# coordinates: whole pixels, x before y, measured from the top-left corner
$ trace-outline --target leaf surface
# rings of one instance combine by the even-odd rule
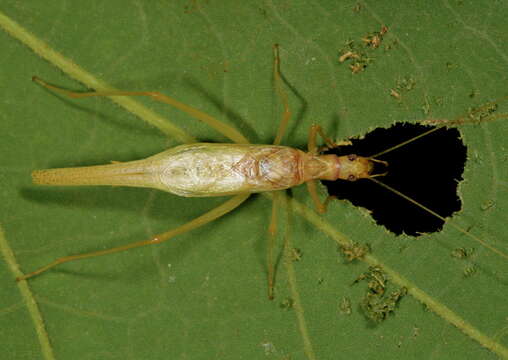
[[[442,232],[418,238],[396,237],[374,223],[367,213],[345,202],[334,202],[318,224],[297,213],[291,223],[291,242],[302,254],[301,260],[293,263],[301,307],[285,308],[294,297],[282,259],[278,265],[275,302],[266,299],[266,230],[270,216],[270,199],[255,195],[236,211],[202,228],[180,236],[164,244],[113,255],[65,264],[27,283],[43,320],[35,321],[6,261],[1,263],[0,279],[5,287],[0,302],[0,346],[14,359],[52,358],[65,359],[272,359],[397,358],[496,359],[508,347],[507,261],[447,225]],[[309,125],[319,122],[330,136],[343,139],[400,121],[414,122],[426,118],[451,119],[468,112],[468,108],[505,96],[508,77],[507,4],[497,1],[408,2],[401,6],[391,2],[279,1],[110,1],[70,2],[57,0],[49,2],[4,0],[1,11],[47,45],[55,51],[111,86],[125,90],[161,91],[236,127],[253,143],[271,143],[276,133],[282,109],[272,85],[272,44],[281,44],[281,67],[294,117],[282,143],[305,149]],[[177,226],[220,204],[225,198],[181,198],[154,190],[121,188],[44,188],[31,185],[30,172],[35,169],[99,164],[143,158],[180,143],[139,120],[135,115],[103,98],[70,100],[49,92],[29,81],[32,75],[73,90],[87,89],[5,32],[0,32],[2,99],[0,117],[1,190],[0,223],[4,231],[3,252],[9,247],[23,272],[29,272],[61,256],[103,249],[140,240]],[[452,221],[507,254],[507,122],[498,121],[460,127],[469,157],[460,190],[464,208]],[[369,265],[363,262],[345,264],[331,236],[339,232],[354,242],[369,243],[378,262],[404,281],[427,296],[424,304],[414,296],[405,296],[394,314],[378,325],[367,321],[359,306],[366,291],[366,284],[350,285]],[[146,99],[135,99],[201,141],[227,142],[226,138],[180,111]],[[348,39],[360,45],[363,38],[385,25],[389,28],[379,48],[365,50],[373,60],[362,73],[352,74],[348,63],[337,62]],[[398,100],[389,94],[404,79],[414,79],[414,86]],[[291,192],[294,199],[311,207],[312,203],[303,186]],[[38,324],[50,342],[50,352],[42,351],[35,328]],[[467,260],[450,257],[455,248],[475,248]],[[352,315],[343,315],[339,306],[344,296],[352,301]],[[464,334],[472,329],[484,337],[479,340]],[[437,308],[445,309],[444,315],[435,315]],[[455,317],[463,321],[457,329]]]

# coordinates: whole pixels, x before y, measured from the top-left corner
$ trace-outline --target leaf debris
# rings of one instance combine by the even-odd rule
[[[339,312],[344,315],[349,315],[352,313],[352,309],[351,300],[347,297],[343,297],[340,302],[339,305]]]
[[[362,72],[366,69],[368,65],[372,63],[374,59],[371,57],[373,50],[379,48],[383,40],[384,35],[388,32],[388,26],[383,25],[379,31],[371,32],[361,38],[361,43],[359,44],[353,40],[348,40],[340,52],[340,55],[338,59],[339,63],[347,62],[352,73],[354,74]]]
[[[366,317],[373,322],[378,323],[385,320],[390,314],[394,312],[399,302],[407,293],[407,287],[402,287],[388,294],[387,291],[388,278],[380,266],[370,266],[368,271],[362,274],[355,280],[353,284],[366,280],[368,289],[360,305]]]
[[[294,301],[293,299],[288,297],[289,298],[287,298],[281,302],[280,307],[281,309],[286,310],[290,310],[292,309],[294,305]]]
[[[399,78],[396,82],[395,87],[390,89],[390,95],[398,101],[401,102],[403,97],[403,94],[413,90],[415,88],[416,84],[416,80],[411,76],[406,76],[402,78]]]
[[[469,257],[473,254],[474,250],[474,248],[456,248],[451,252],[451,256],[458,259],[465,259]]]
[[[360,244],[355,242],[355,243],[340,246],[340,251],[344,257],[345,257],[348,262],[351,262],[355,260],[361,259],[367,254],[371,252],[371,249],[369,244]]]

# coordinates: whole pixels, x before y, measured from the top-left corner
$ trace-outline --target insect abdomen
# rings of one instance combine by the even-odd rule
[[[281,146],[257,145],[218,144],[199,143],[190,145],[183,145],[175,148],[170,158],[168,157],[162,180],[168,188],[168,191],[184,196],[218,196],[242,193],[251,193],[284,189],[301,183],[298,175],[300,151],[292,148]]]
[[[158,183],[157,170],[156,164],[152,164],[146,160],[126,162],[121,162],[105,165],[81,167],[36,170],[32,172],[32,179],[35,184],[44,185],[80,186],[101,185],[126,186],[143,187],[157,187]]]
[[[303,152],[289,147],[264,145],[220,144],[198,143],[178,146],[142,160],[86,167],[38,170],[32,173],[34,183],[46,185],[101,185],[150,187],[189,197],[219,196],[242,193],[250,193],[285,189],[302,183],[301,162]]]

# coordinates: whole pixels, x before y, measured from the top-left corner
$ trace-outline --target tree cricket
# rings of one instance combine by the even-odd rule
[[[278,45],[273,45],[273,74],[275,91],[282,102],[284,110],[274,142],[270,145],[251,145],[246,138],[234,128],[217,120],[206,114],[159,92],[135,92],[125,91],[103,92],[73,92],[51,85],[36,77],[32,80],[50,90],[72,98],[115,96],[145,96],[173,106],[210,126],[234,142],[230,144],[204,143],[184,144],[141,160],[83,167],[40,170],[33,171],[32,175],[34,184],[66,186],[89,185],[103,185],[145,187],[153,188],[186,197],[203,197],[233,195],[228,201],[195,219],[174,229],[162,233],[145,240],[104,250],[62,257],[34,271],[17,278],[18,281],[28,279],[66,262],[109,254],[143,246],[162,243],[173,237],[209,223],[235,209],[253,193],[284,190],[305,183],[318,212],[323,213],[330,198],[321,202],[317,189],[317,180],[334,181],[338,179],[353,181],[361,179],[369,179],[397,194],[432,215],[445,221],[439,214],[376,179],[389,170],[388,163],[379,159],[385,154],[432,133],[439,128],[473,121],[465,117],[436,124],[432,129],[372,156],[320,154],[325,150],[337,147],[336,143],[326,136],[320,126],[314,124],[309,131],[307,152],[280,144],[291,116],[287,96],[282,86]],[[268,248],[268,297],[272,300],[274,289],[274,261]],[[275,236],[277,216],[277,197],[274,197],[270,224],[268,230],[270,238]],[[504,258],[508,258],[506,254],[454,224],[459,231],[470,235],[477,241]],[[495,114],[482,121],[508,117],[508,114]],[[322,137],[326,145],[318,148],[316,140],[318,135]],[[485,106],[474,111],[473,116],[484,110]],[[382,171],[375,173],[377,167],[383,167]]]

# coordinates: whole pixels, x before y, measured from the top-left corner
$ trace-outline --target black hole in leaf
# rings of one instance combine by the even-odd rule
[[[461,202],[457,194],[457,186],[462,177],[466,156],[466,148],[461,140],[459,130],[452,128],[440,128],[434,132],[400,148],[379,157],[379,159],[389,162],[387,169],[382,165],[376,164],[374,173],[389,171],[386,176],[377,179],[408,196],[444,217],[448,217],[461,208]],[[356,206],[360,206],[370,210],[377,223],[384,226],[390,231],[398,235],[403,233],[413,236],[442,230],[443,221],[428,213],[406,200],[368,179],[362,179],[355,182],[341,181],[323,181],[330,195],[334,195],[339,199],[346,199]],[[434,127],[407,123],[397,123],[388,129],[379,128],[365,135],[364,139],[351,139],[352,145],[343,146],[326,152],[341,155],[353,153],[363,156],[371,156],[432,129]]]

